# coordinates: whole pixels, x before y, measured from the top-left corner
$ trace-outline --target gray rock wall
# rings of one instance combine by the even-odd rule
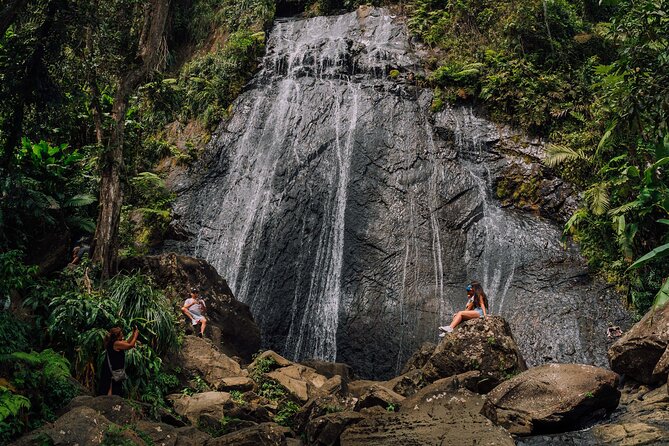
[[[606,364],[606,322],[626,319],[617,295],[605,293],[605,286],[590,278],[576,250],[562,248],[558,225],[526,213],[505,209],[494,199],[493,184],[506,166],[540,156],[541,146],[482,119],[469,107],[449,108],[435,115],[428,111],[432,93],[416,87],[411,72],[418,72],[420,65],[403,24],[383,10],[368,8],[342,16],[277,21],[270,35],[262,70],[234,104],[234,116],[220,127],[201,162],[177,183],[177,232],[191,234],[184,240],[167,241],[164,248],[207,259],[226,280],[239,300],[248,304],[263,334],[263,344],[293,359],[318,358],[349,363],[362,376],[386,377],[399,372],[406,360],[425,340],[436,340],[437,329],[465,304],[464,286],[471,280],[480,280],[489,296],[492,312],[507,318],[529,366],[552,361]],[[389,76],[390,70],[399,70],[400,76]]]

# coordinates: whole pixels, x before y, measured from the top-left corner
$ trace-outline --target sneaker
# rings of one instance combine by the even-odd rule
[[[202,333],[198,333],[197,336],[201,338],[203,338],[203,334]]]
[[[442,326],[438,327],[440,331],[448,333],[451,333],[453,330],[454,329],[449,326]]]
[[[446,333],[444,332],[443,332],[439,334],[440,339],[441,338],[445,337]]]

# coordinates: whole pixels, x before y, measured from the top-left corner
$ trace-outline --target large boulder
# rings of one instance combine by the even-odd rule
[[[225,414],[225,409],[233,405],[230,394],[226,392],[213,392],[208,392],[198,393],[191,396],[180,394],[176,394],[168,395],[167,399],[172,403],[175,412],[179,415],[189,420],[192,424],[197,426],[200,419],[204,414],[215,419],[221,419]]]
[[[341,412],[336,412],[324,415],[314,419],[308,424],[306,431],[306,438],[309,445],[326,446],[336,446],[340,444],[340,437],[343,431],[348,427],[365,419],[366,415],[353,411],[343,411]]]
[[[477,319],[467,321],[461,324],[451,333],[446,335],[422,368],[426,382],[433,382],[438,379],[463,373],[469,371],[481,371],[481,380],[480,391],[485,392],[490,390],[506,379],[527,369],[525,362],[511,333],[509,326],[504,319],[498,316],[489,316],[487,320]]]
[[[667,361],[660,361],[667,349],[669,342],[669,305],[665,305],[657,310],[651,309],[646,315],[617,341],[610,348],[608,352],[611,369],[620,374],[646,384],[664,382],[667,378]],[[660,367],[656,370],[659,362]]]
[[[652,446],[669,444],[669,398],[666,385],[653,389],[631,383],[623,388],[619,407],[602,424],[598,424],[589,429],[585,429],[569,432],[531,437],[523,437],[518,446],[543,446],[547,444],[562,445],[597,446],[647,445]]]
[[[589,365],[567,364],[549,364],[531,369],[501,384],[488,394],[482,413],[495,423],[506,428],[511,433],[519,436],[575,430],[588,425],[610,413],[617,407],[621,393],[617,390],[618,382],[618,375],[610,371]]]
[[[207,446],[282,446],[287,444],[286,435],[288,429],[273,423],[263,423],[256,426],[249,427],[211,440],[207,442]]]
[[[494,425],[480,413],[483,402],[483,397],[460,387],[455,378],[446,378],[423,388],[419,392],[403,401],[399,412],[384,411],[364,412],[365,418],[347,426],[339,438],[341,446],[363,445],[370,446],[386,446],[390,444],[405,445],[498,445],[515,445],[511,436],[501,428]],[[308,435],[322,437],[317,425],[322,422],[320,418],[313,421],[308,428]],[[328,435],[326,444],[335,444]]]
[[[59,418],[53,423],[47,425],[22,437],[12,444],[15,446],[35,446],[45,444],[50,444],[55,446],[80,444],[80,445],[100,443],[103,438],[106,431],[113,423],[94,409],[84,406],[80,406],[69,411]]]
[[[210,436],[192,427],[175,427],[167,424],[148,421],[139,417],[140,413],[134,410],[126,400],[118,397],[103,396],[94,398],[77,398],[66,408],[66,412],[58,419],[24,436],[12,444],[16,446],[41,446],[45,444],[69,446],[74,445],[97,445],[104,441],[105,444],[129,444],[146,445],[148,437],[155,445],[172,446],[201,446],[209,440]]]
[[[340,387],[342,378],[338,375],[329,379],[318,373],[313,369],[300,364],[293,364],[289,366],[280,368],[265,374],[270,378],[276,381],[288,390],[292,396],[301,401],[305,402],[314,397],[322,393],[327,393]]]
[[[202,377],[212,389],[223,389],[229,386],[226,378],[244,377],[247,374],[238,363],[226,355],[217,350],[210,340],[193,336],[185,336],[183,348],[178,353],[176,359],[179,366],[193,374]]]
[[[208,329],[213,340],[228,356],[238,356],[247,361],[251,361],[251,356],[260,349],[260,331],[253,318],[248,306],[236,300],[226,282],[209,263],[203,260],[171,253],[155,256],[147,256],[124,259],[120,265],[120,269],[128,271],[139,271],[152,277],[172,301],[181,305],[186,298],[191,287],[200,287],[206,297],[209,320]]]

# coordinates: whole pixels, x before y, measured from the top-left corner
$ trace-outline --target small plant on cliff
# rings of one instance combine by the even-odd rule
[[[386,408],[386,411],[389,412],[394,412],[396,411],[396,407],[393,403],[389,403]]]
[[[293,401],[287,400],[280,404],[278,413],[275,415],[274,420],[277,424],[288,427],[292,427],[295,414],[302,408]]]

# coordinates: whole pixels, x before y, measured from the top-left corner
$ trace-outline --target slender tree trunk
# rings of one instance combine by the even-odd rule
[[[154,70],[164,63],[166,51],[164,34],[169,10],[169,0],[150,0],[144,11],[144,20],[137,57],[138,64],[128,70],[119,83],[112,110],[113,126],[108,145],[101,158],[102,171],[101,175],[100,206],[93,247],[93,261],[100,264],[102,277],[107,278],[116,272],[118,249],[118,232],[123,196],[121,179],[123,163],[123,150],[125,117],[129,97],[150,74]]]

